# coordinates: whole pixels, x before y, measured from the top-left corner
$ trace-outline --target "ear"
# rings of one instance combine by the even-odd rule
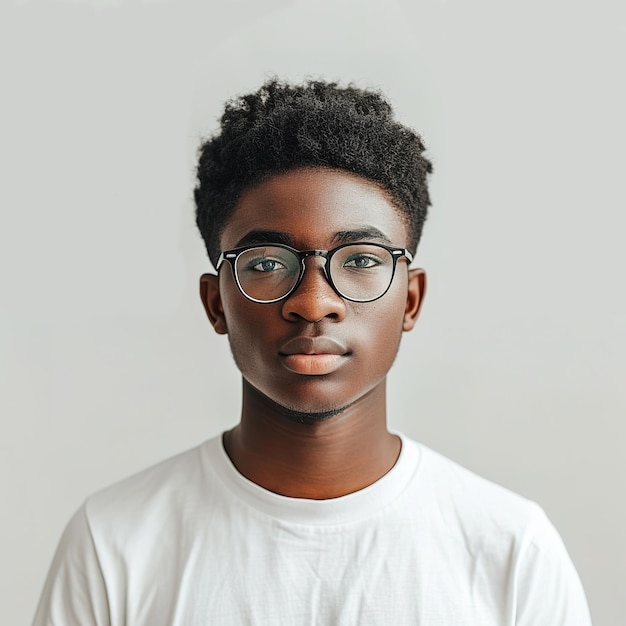
[[[413,329],[418,318],[419,314],[424,298],[426,290],[426,272],[422,269],[410,269],[408,277],[408,285],[407,298],[403,322],[403,331],[407,332]]]
[[[203,274],[200,278],[200,296],[208,318],[218,334],[227,334],[227,327],[220,293],[218,276],[210,274]]]

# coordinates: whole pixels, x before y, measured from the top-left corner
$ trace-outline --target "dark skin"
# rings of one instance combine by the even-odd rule
[[[396,355],[401,335],[414,327],[424,297],[426,278],[423,269],[409,269],[405,258],[399,260],[391,287],[383,297],[370,303],[354,303],[340,297],[326,281],[321,258],[307,258],[304,278],[295,292],[278,303],[262,304],[249,301],[239,291],[227,263],[220,269],[219,276],[203,274],[199,286],[205,310],[216,332],[229,335],[231,349],[244,383],[241,422],[224,435],[224,448],[238,471],[254,483],[281,495],[300,498],[323,499],[339,497],[367,487],[387,473],[397,461],[401,445],[398,437],[388,432],[386,416],[386,376]],[[404,247],[408,241],[404,220],[383,188],[348,172],[306,167],[273,177],[243,193],[221,237],[222,251],[253,242],[287,243],[300,250],[330,249],[346,241],[366,241]]]

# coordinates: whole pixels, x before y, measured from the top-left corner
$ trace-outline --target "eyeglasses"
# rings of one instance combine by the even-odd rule
[[[392,282],[398,258],[404,257],[411,263],[413,257],[408,249],[364,242],[344,244],[329,250],[314,250],[300,251],[282,244],[246,246],[223,252],[216,263],[217,272],[225,260],[230,263],[238,288],[247,299],[259,303],[272,303],[284,299],[294,292],[302,280],[306,269],[305,258],[318,255],[324,259],[324,271],[327,280],[336,293],[345,299],[356,302],[370,302],[382,297],[388,290]]]

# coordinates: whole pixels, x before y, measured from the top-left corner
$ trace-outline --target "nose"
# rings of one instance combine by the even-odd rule
[[[343,298],[336,293],[328,281],[324,268],[325,260],[319,257],[309,257],[304,260],[306,268],[302,279],[296,290],[282,303],[282,314],[285,319],[292,321],[303,319],[310,322],[318,322],[325,318],[330,318],[338,322],[345,318],[346,310],[346,303]]]

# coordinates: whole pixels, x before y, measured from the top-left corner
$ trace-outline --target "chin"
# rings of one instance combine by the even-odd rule
[[[283,393],[269,395],[269,393],[254,385],[249,380],[243,379],[248,391],[252,397],[270,412],[281,416],[293,423],[315,425],[340,415],[352,406],[358,398],[344,397],[332,397],[338,394],[327,393],[294,393],[290,396]]]
[[[262,394],[271,404],[276,412],[294,423],[315,425],[341,414],[349,408],[353,403],[349,402],[344,405],[334,406],[330,403],[316,402],[305,403],[291,402],[288,404],[283,404],[280,399],[274,399]]]
[[[323,411],[307,412],[293,409],[279,405],[277,406],[281,415],[282,415],[291,421],[302,424],[306,424],[313,425],[327,420],[344,412],[348,407],[335,408]]]

